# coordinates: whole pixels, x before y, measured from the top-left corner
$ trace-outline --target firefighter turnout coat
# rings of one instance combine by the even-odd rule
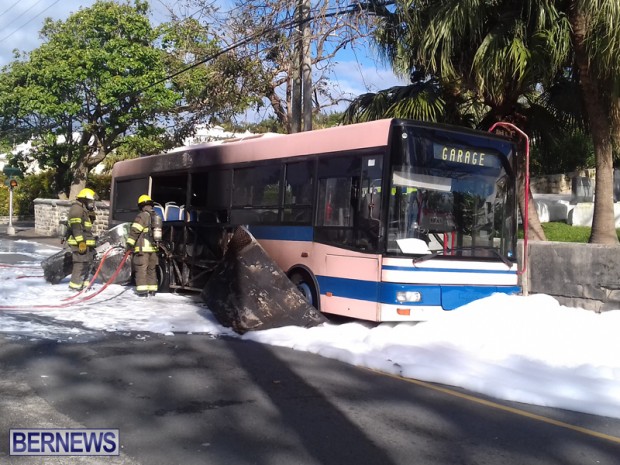
[[[136,217],[131,225],[130,231],[126,243],[132,247],[134,253],[147,253],[158,252],[158,248],[153,239],[151,228],[151,214],[154,214],[153,208],[147,205],[143,209]]]
[[[96,240],[93,234],[93,224],[95,217],[94,212],[88,210],[84,204],[78,200],[72,204],[69,210],[68,219],[69,236],[66,242],[70,246],[72,253],[72,272],[69,284],[69,288],[73,290],[80,290],[89,286],[88,276],[91,268],[94,263]]]
[[[133,249],[133,259],[132,261],[135,273],[136,291],[139,295],[143,295],[154,294],[158,289],[158,283],[156,269],[158,262],[158,248],[153,238],[152,229],[152,217],[155,213],[151,205],[145,205],[142,210],[136,217],[131,225],[130,231],[126,243],[128,249]]]
[[[93,221],[91,218],[92,212],[90,212],[82,202],[76,201],[70,207],[68,215],[68,225],[70,232],[67,242],[69,245],[77,247],[80,242],[85,242],[88,248],[93,248],[97,245],[93,233]]]

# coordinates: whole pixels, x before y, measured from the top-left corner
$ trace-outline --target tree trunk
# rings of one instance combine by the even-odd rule
[[[615,221],[613,191],[613,163],[611,146],[608,136],[597,144],[595,141],[596,174],[595,197],[593,220],[591,236],[589,242],[600,244],[618,244],[618,239],[615,227]]]
[[[522,224],[525,225],[526,214],[527,215],[528,233],[528,239],[535,241],[546,241],[546,236],[542,227],[538,214],[531,190],[530,188],[526,194],[525,189],[526,160],[524,152],[517,155],[517,166],[518,200],[520,215],[521,213]],[[526,213],[525,209],[525,195],[528,194],[528,209]]]
[[[528,222],[528,239],[534,241],[547,241],[546,236],[541,224],[533,197],[530,189],[528,193],[529,200],[527,216]],[[524,196],[520,195],[519,201],[521,210],[523,212],[525,208],[524,201]],[[520,204],[523,202],[523,205]]]
[[[301,65],[302,93],[302,97],[301,101],[302,105],[302,131],[308,131],[312,130],[312,117],[313,113],[312,102],[312,62],[310,53],[311,39],[311,34],[309,18],[310,18],[310,0],[302,0],[301,11],[302,9],[302,21],[301,28],[302,32],[301,47],[302,54]]]
[[[612,137],[613,147],[616,151],[620,151],[620,97],[614,97],[612,101],[611,108],[611,123]]]
[[[580,82],[586,112],[593,140],[595,155],[596,179],[594,211],[590,243],[605,244],[618,244],[618,239],[615,229],[615,221],[613,201],[613,167],[610,116],[610,109],[605,107],[605,100],[599,91],[599,83],[590,66],[590,62],[584,40],[586,32],[586,18],[583,12],[579,10],[578,2],[573,2],[570,18],[574,45],[575,61],[579,70]]]
[[[75,199],[81,190],[86,187],[86,181],[88,173],[88,168],[80,161],[73,172],[74,174],[74,178],[71,183],[70,191],[69,195],[69,199]]]

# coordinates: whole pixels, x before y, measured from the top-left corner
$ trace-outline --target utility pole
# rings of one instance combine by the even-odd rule
[[[291,101],[291,132],[296,133],[301,132],[302,91],[301,70],[301,64],[300,62],[302,54],[301,27],[301,15],[302,9],[301,7],[303,0],[297,0],[295,15],[297,23],[294,28],[294,56],[295,60],[292,69],[292,74],[291,78],[292,82]]]
[[[11,182],[9,189],[9,218],[7,230],[7,234],[10,235],[15,235],[15,229],[12,222],[13,212],[13,190],[16,185],[16,181],[12,179]]]
[[[302,109],[303,131],[308,131],[312,130],[312,115],[313,111],[312,104],[312,63],[310,47],[311,43],[310,10],[310,0],[302,0],[301,10],[302,14],[301,32],[302,42],[301,53],[302,51],[301,64],[302,90]]]
[[[295,33],[295,52],[297,64],[293,68],[292,84],[291,109],[291,130],[293,133],[312,130],[312,69],[310,48],[311,38],[311,31],[309,22],[310,14],[310,0],[298,0],[296,7],[296,16],[298,23]]]

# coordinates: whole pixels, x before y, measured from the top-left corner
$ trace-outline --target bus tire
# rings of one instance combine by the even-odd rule
[[[319,311],[320,303],[316,284],[308,272],[298,270],[293,272],[290,276],[290,279],[308,302]]]
[[[156,269],[158,284],[158,292],[170,292],[170,264],[166,258],[160,257],[159,262]]]

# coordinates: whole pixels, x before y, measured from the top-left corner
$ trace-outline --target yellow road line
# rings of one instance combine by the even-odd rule
[[[455,397],[461,398],[469,401],[531,419],[553,425],[612,442],[620,444],[620,437],[609,435],[592,430],[567,423],[512,407],[507,406],[450,389],[419,380],[407,378],[367,368],[369,371],[389,377],[414,384]]]

